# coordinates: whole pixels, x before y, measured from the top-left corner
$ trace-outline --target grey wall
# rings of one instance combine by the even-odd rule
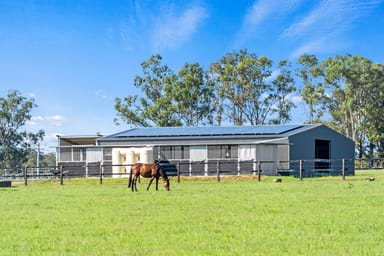
[[[341,161],[341,159],[345,158],[350,160],[346,162],[348,170],[353,172],[354,170],[353,160],[355,156],[355,146],[353,141],[340,134],[333,130],[327,127],[322,125],[294,135],[290,136],[289,139],[291,144],[290,147],[290,160],[298,160],[315,159],[315,140],[330,140],[330,159],[336,159],[340,160],[339,162],[332,163],[332,167],[337,166],[335,167],[341,166]]]

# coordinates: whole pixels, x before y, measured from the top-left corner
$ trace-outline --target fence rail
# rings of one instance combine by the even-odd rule
[[[273,161],[239,161],[235,159],[226,160],[220,159],[207,161],[195,162],[176,160],[178,161],[169,161],[161,160],[160,164],[169,176],[176,176],[179,183],[182,176],[206,176],[215,177],[219,183],[222,176],[229,176],[250,175],[257,176],[258,181],[261,181],[261,175],[294,176],[301,180],[307,177],[337,175],[345,179],[346,175],[354,175],[351,165],[355,170],[376,169],[384,169],[384,159],[338,159],[326,160],[329,164],[330,168],[314,168],[316,162],[324,162],[324,160],[313,159],[311,160]],[[113,165],[109,163],[100,162],[79,164],[67,164],[63,163],[57,166],[39,167],[24,167],[0,168],[0,180],[23,180],[26,186],[29,180],[44,179],[59,179],[61,185],[64,184],[64,178],[95,177],[99,178],[101,185],[103,182],[103,178],[114,177],[127,178],[130,170],[131,164],[127,164]],[[113,172],[113,167],[124,167],[125,172]],[[272,165],[276,167],[273,171],[269,169]]]

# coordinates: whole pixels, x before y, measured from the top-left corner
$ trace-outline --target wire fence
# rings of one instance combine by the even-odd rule
[[[274,161],[244,161],[219,159],[215,160],[196,162],[176,160],[172,161],[162,160],[158,162],[169,176],[177,177],[177,182],[180,182],[182,176],[202,176],[215,177],[219,183],[223,176],[234,176],[249,175],[256,176],[259,182],[262,175],[279,176],[293,176],[303,180],[303,178],[325,176],[340,176],[344,180],[346,175],[354,175],[354,170],[380,169],[384,169],[384,158],[376,158],[374,159],[346,159],[318,160],[314,159],[310,160]],[[0,168],[0,186],[8,186],[10,180],[21,181],[27,186],[29,180],[52,179],[59,179],[62,186],[66,178],[98,178],[102,184],[104,178],[128,178],[132,164],[127,164],[113,165],[109,163],[102,162],[88,163],[67,163],[63,162],[56,166],[34,167],[20,167]]]

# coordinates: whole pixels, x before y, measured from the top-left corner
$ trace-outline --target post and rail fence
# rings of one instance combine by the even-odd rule
[[[197,162],[174,160],[176,161],[160,160],[159,162],[169,176],[177,177],[178,184],[183,176],[199,176],[216,177],[217,182],[221,181],[222,176],[230,176],[251,175],[256,177],[259,182],[262,175],[279,176],[294,176],[301,180],[308,177],[329,176],[341,176],[344,181],[347,175],[352,175],[355,173],[351,169],[359,170],[378,169],[384,169],[384,159],[379,158],[373,159],[337,159],[327,160],[328,165],[324,169],[324,165],[320,165],[316,168],[317,163],[324,163],[324,160],[302,160],[280,161],[261,161],[263,160],[251,161],[225,160],[221,159]],[[37,167],[20,167],[0,168],[0,180],[23,180],[26,187],[29,180],[44,179],[59,179],[62,186],[65,178],[82,178],[95,177],[99,179],[99,183],[102,184],[104,178],[110,177],[121,178],[127,178],[129,174],[131,164],[125,164],[113,165],[109,163],[101,162],[96,162],[77,165],[73,163],[69,164],[61,163],[57,166]],[[125,171],[113,172],[113,167],[118,167]]]

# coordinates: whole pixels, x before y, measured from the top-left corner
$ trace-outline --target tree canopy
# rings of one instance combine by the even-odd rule
[[[30,148],[35,146],[39,141],[43,139],[44,132],[42,129],[36,133],[28,132],[25,128],[26,122],[30,120],[32,116],[31,113],[32,109],[36,106],[33,99],[29,99],[23,96],[18,91],[12,90],[8,92],[7,97],[0,97],[0,159],[3,166],[17,166],[27,161],[29,150]]]
[[[293,64],[286,60],[275,62],[265,56],[259,56],[244,49],[227,53],[218,60],[213,62],[205,69],[198,63],[185,63],[179,71],[175,72],[163,63],[161,55],[155,55],[142,63],[142,75],[136,76],[133,85],[143,91],[142,96],[129,95],[124,98],[116,98],[115,107],[117,113],[116,122],[122,121],[135,126],[177,126],[224,125],[228,124],[239,125],[282,124],[290,121],[298,99],[306,106],[307,114],[306,123],[324,123],[355,141],[357,156],[384,156],[384,66],[361,56],[340,55],[320,61],[315,55],[304,54]]]

